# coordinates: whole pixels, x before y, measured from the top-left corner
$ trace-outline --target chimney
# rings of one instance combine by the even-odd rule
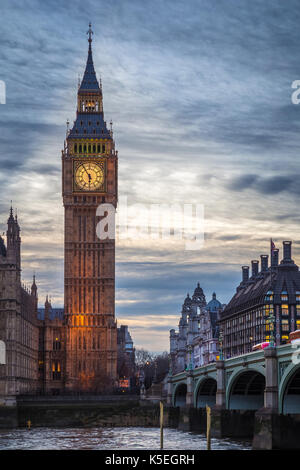
[[[268,255],[261,255],[261,272],[266,272],[268,269]]]
[[[291,248],[292,242],[290,241],[283,241],[283,261],[291,261]]]
[[[279,249],[274,249],[273,251],[271,263],[272,267],[276,267],[278,266],[279,258]]]
[[[251,261],[252,271],[252,277],[256,277],[258,275],[259,267],[259,261],[257,260],[253,260]]]
[[[245,283],[248,281],[249,277],[249,266],[242,266],[242,282]]]

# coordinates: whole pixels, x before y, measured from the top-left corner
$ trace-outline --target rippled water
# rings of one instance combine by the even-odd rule
[[[158,428],[145,428],[133,427],[131,428],[67,428],[63,429],[43,428],[32,428],[30,431],[26,429],[0,430],[0,450],[16,449],[29,450],[44,450],[48,449],[65,450],[71,450],[130,449],[159,449],[160,441],[160,432]],[[206,449],[206,439],[204,435],[196,434],[168,428],[164,430],[164,448],[171,450],[201,450]],[[249,443],[235,442],[228,439],[216,439],[212,438],[211,443],[212,450],[245,450],[251,448]]]

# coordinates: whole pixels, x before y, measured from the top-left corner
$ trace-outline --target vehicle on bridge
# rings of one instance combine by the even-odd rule
[[[259,350],[264,349],[269,346],[270,343],[268,342],[262,342],[257,344],[252,347],[252,351],[256,351]]]

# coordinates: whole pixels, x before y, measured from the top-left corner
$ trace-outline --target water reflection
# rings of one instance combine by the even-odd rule
[[[33,428],[29,431],[26,429],[0,430],[0,449],[45,450],[90,450],[113,449],[159,449],[159,429],[155,428],[143,428],[134,427],[130,428],[66,428],[62,429],[42,428]],[[201,450],[206,449],[206,440],[204,435],[195,434],[172,429],[164,429],[164,448],[171,450]],[[241,442],[235,442],[228,439],[216,439],[212,438],[212,450],[239,450],[251,448],[249,443]]]

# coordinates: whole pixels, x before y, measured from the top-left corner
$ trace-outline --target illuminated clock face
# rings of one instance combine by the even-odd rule
[[[103,185],[104,177],[103,168],[102,170],[101,166],[94,162],[82,162],[76,169],[75,176],[75,180],[78,187],[83,190],[90,191],[94,191],[99,189]]]

